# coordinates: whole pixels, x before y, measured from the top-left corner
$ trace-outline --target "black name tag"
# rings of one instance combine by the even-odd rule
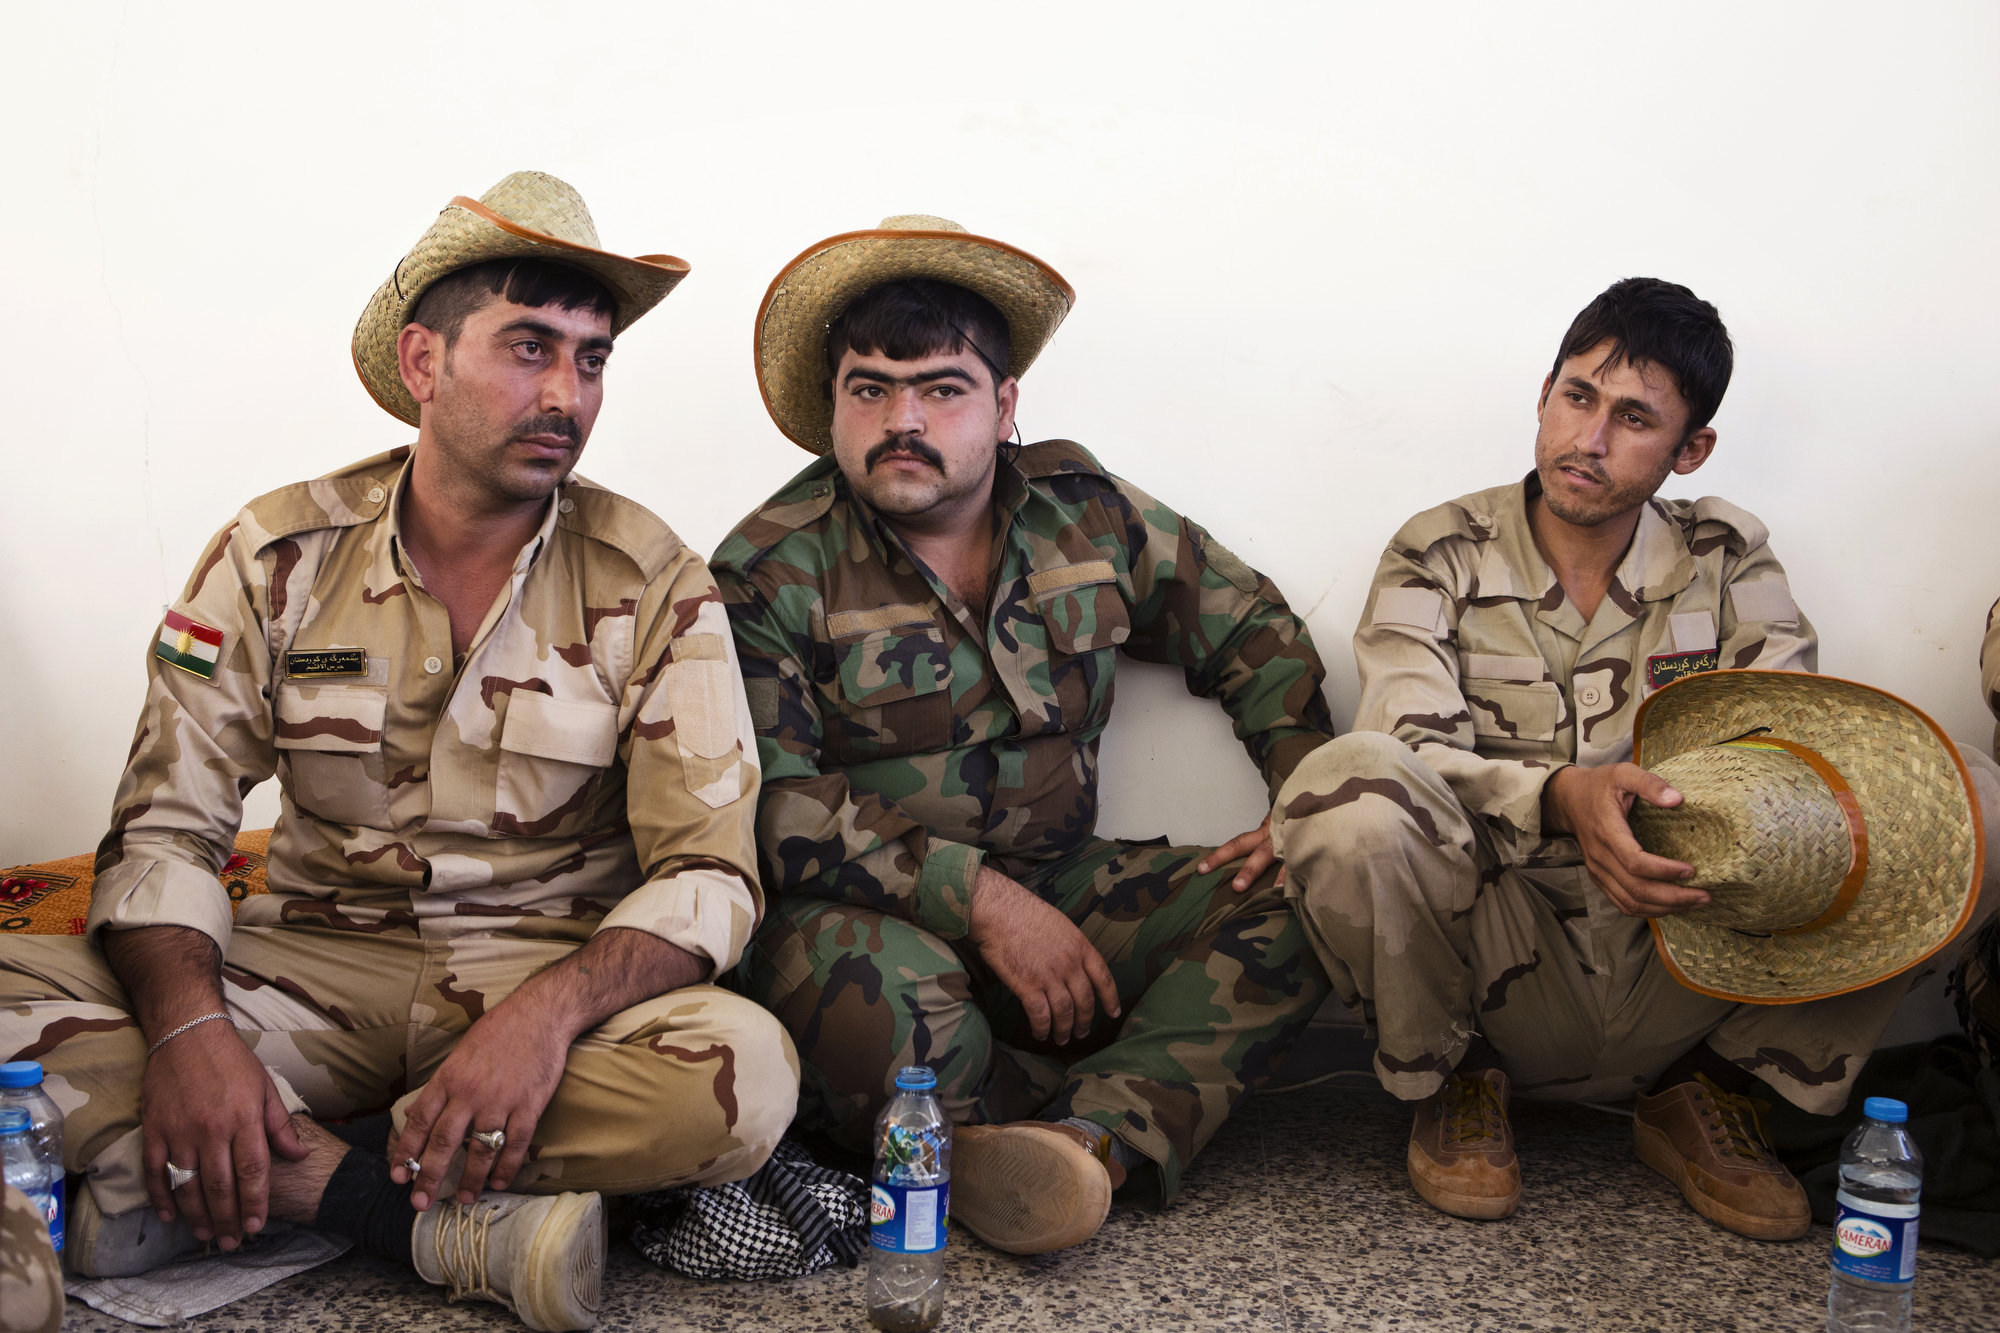
[[[1719,665],[1719,652],[1716,648],[1682,653],[1652,656],[1647,659],[1647,679],[1650,687],[1657,689],[1689,675],[1716,670]]]
[[[368,670],[366,649],[342,649],[338,650],[310,650],[290,651],[285,654],[286,673],[293,677],[317,677],[365,675]]]

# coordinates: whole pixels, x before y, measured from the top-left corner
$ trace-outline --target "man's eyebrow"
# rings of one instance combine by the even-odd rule
[[[567,335],[552,324],[522,316],[496,330],[496,337],[525,333],[545,341],[559,345],[567,341]],[[608,336],[597,335],[580,340],[577,345],[579,350],[586,352],[607,352],[613,348],[613,340]]]
[[[954,365],[909,376],[895,376],[862,367],[851,368],[843,378],[843,384],[850,384],[857,380],[888,385],[893,387],[922,385],[948,379],[957,380],[976,387],[976,380],[966,371]]]
[[[1659,407],[1645,400],[1627,395],[1615,401],[1612,411],[1617,412],[1633,411],[1658,420],[1663,414]]]

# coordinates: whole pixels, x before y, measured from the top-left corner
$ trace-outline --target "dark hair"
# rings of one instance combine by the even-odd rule
[[[610,290],[592,274],[564,264],[531,258],[490,260],[456,270],[435,281],[420,297],[406,322],[420,324],[443,337],[448,351],[454,344],[467,318],[501,295],[512,303],[532,307],[559,306],[565,310],[589,309],[616,319],[617,302]]]
[[[829,325],[826,342],[828,389],[846,350],[905,362],[935,355],[952,355],[968,348],[982,361],[993,376],[995,391],[1010,372],[1011,340],[1007,321],[989,301],[968,289],[933,279],[897,279],[874,286],[851,303]]]
[[[1562,340],[1551,376],[1560,375],[1562,363],[1607,341],[1612,345],[1603,365],[1655,363],[1671,373],[1689,412],[1684,439],[1708,424],[1723,400],[1733,369],[1733,345],[1715,307],[1681,285],[1653,278],[1625,278],[1603,291],[1576,316]]]

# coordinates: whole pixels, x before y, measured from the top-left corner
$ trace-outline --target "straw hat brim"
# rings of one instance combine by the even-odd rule
[[[1697,992],[1729,1000],[1773,1004],[1805,1002],[1871,986],[1909,969],[1943,948],[1970,920],[1983,873],[1985,846],[1978,800],[1962,760],[1944,732],[1925,713],[1895,696],[1856,682],[1801,672],[1730,670],[1689,675],[1660,690],[1643,703],[1635,723],[1634,762],[1653,766],[1679,754],[1739,737],[1759,728],[1817,751],[1845,779],[1860,805],[1870,842],[1866,876],[1848,912],[1824,928],[1799,934],[1760,936],[1673,915],[1650,922],[1658,955],[1678,981]]]
[[[422,294],[436,281],[454,271],[492,259],[539,258],[567,264],[592,274],[610,290],[618,305],[611,332],[615,337],[660,302],[685,277],[690,266],[672,255],[623,256],[557,238],[516,223],[473,199],[458,195],[367,303],[353,333],[352,354],[357,373],[378,405],[412,426],[419,423],[418,405],[400,378],[396,342]]]
[[[825,338],[830,323],[855,299],[880,283],[903,278],[931,278],[969,289],[991,302],[1009,324],[1011,348],[1009,374],[1019,379],[1034,362],[1074,304],[1074,289],[1050,266],[1025,250],[965,231],[876,229],[839,234],[814,244],[784,267],[767,289],[754,326],[754,353],[760,389],[769,415],[786,436],[810,452],[823,455],[831,446],[832,403],[826,395]]]

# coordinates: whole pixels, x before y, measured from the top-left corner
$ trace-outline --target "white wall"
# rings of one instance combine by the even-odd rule
[[[806,460],[763,416],[749,364],[750,319],[776,268],[812,240],[902,211],[938,212],[1042,254],[1074,282],[1080,305],[1024,387],[1024,430],[1077,438],[1270,572],[1311,620],[1343,723],[1354,707],[1348,637],[1381,543],[1410,512],[1526,470],[1535,391],[1570,315],[1615,277],[1649,273],[1685,282],[1720,306],[1740,348],[1715,460],[1679,494],[1722,493],[1763,516],[1823,639],[1822,668],[1897,689],[1964,736],[1990,734],[1975,682],[1982,613],[2000,588],[1995,322],[2000,302],[2000,9],[1972,4],[1608,5],[639,4],[35,5],[8,10],[1,346],[11,375],[1,567],[0,865],[83,850],[100,836],[142,689],[142,654],[205,539],[244,498],[409,439],[358,387],[346,347],[361,304],[443,203],[527,166],[578,184],[609,247],[686,256],[694,276],[622,341],[585,472],[652,505],[701,550]],[[1174,673],[1131,670],[1106,755],[1107,831],[1216,840],[1256,820],[1260,790],[1217,709],[1180,699]]]

